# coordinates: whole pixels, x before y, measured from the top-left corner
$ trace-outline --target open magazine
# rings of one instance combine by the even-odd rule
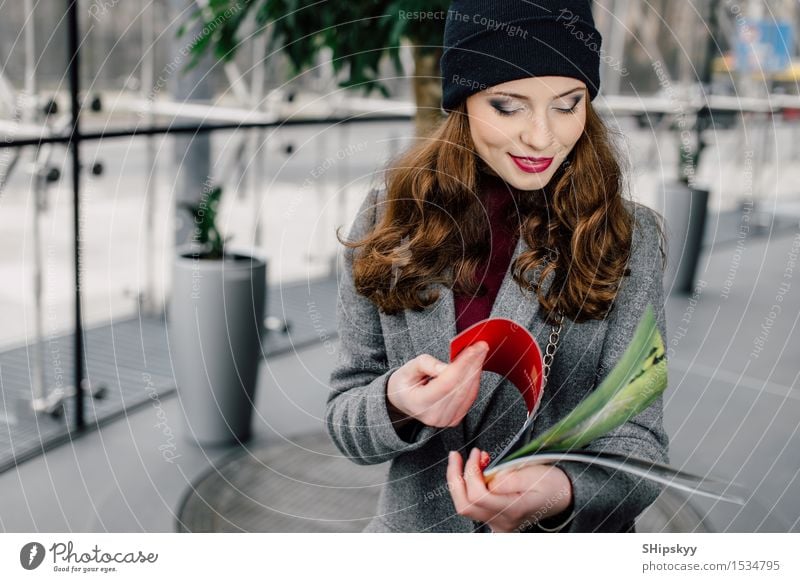
[[[528,409],[528,417],[516,435],[501,453],[496,456],[483,472],[487,484],[499,471],[529,464],[549,464],[559,461],[575,461],[598,465],[625,472],[688,492],[740,504],[744,503],[745,490],[739,485],[684,472],[663,464],[613,453],[580,450],[593,440],[620,426],[647,408],[667,388],[667,365],[664,343],[658,329],[652,305],[648,305],[638,324],[631,341],[616,366],[610,371],[601,384],[564,418],[542,434],[529,441],[530,427],[536,415],[542,394],[542,353],[536,341],[527,329],[511,320],[503,318],[486,319],[462,331],[451,341],[451,361],[460,351],[478,341],[485,341],[491,346],[483,368],[505,376],[520,390]]]

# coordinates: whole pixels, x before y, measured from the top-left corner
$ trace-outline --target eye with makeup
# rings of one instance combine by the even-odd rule
[[[555,110],[561,113],[567,114],[574,113],[577,109],[578,105],[582,99],[582,96],[578,96],[574,101],[571,107],[564,108],[560,108],[556,107]]]
[[[511,108],[511,102],[507,100],[498,99],[496,100],[491,100],[490,103],[496,113],[502,116],[509,116],[523,109],[524,107]],[[564,114],[570,114],[575,112],[579,103],[582,99],[582,96],[578,96],[574,101],[571,107],[564,108],[554,107],[555,111]]]
[[[511,108],[511,102],[508,100],[499,99],[497,100],[491,100],[490,103],[491,105],[498,114],[502,116],[509,116],[513,114],[522,109],[523,107]]]

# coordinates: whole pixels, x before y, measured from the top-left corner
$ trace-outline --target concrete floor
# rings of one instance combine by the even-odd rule
[[[716,531],[800,531],[800,436],[798,432],[800,413],[798,346],[800,339],[800,229],[796,226],[763,237],[712,247],[701,257],[695,292],[687,297],[671,297],[668,302],[668,337],[670,386],[665,396],[665,425],[671,437],[671,464],[691,471],[736,481],[753,492],[745,507],[694,497],[691,501],[705,510]]]
[[[15,471],[8,471],[0,475],[0,530],[7,532],[42,531],[57,532],[175,532],[176,513],[182,499],[194,480],[237,448],[225,446],[201,449],[187,440],[175,442],[171,462],[161,455],[165,441],[163,426],[154,426],[164,421],[176,435],[182,431],[180,400],[174,396],[137,410],[123,418],[23,464]],[[322,344],[302,351],[272,358],[261,369],[252,443],[276,442],[322,428],[327,378],[333,361]],[[294,389],[284,393],[278,387]]]
[[[797,420],[800,416],[798,321],[800,317],[800,272],[791,261],[799,259],[800,233],[796,227],[762,237],[708,247],[701,256],[697,290],[692,296],[670,297],[667,304],[670,357],[670,385],[665,396],[665,423],[671,438],[671,461],[674,466],[698,473],[734,479],[754,492],[745,508],[694,496],[691,500],[717,531],[800,531],[800,438]],[[138,410],[104,428],[0,475],[0,529],[7,532],[38,531],[68,532],[123,531],[174,532],[175,513],[191,482],[232,450],[228,448],[201,450],[188,443],[178,443],[175,460],[167,463],[158,450],[164,439],[155,413],[180,431],[179,401],[174,397]],[[321,428],[329,373],[334,361],[323,344],[268,360],[262,368],[257,403],[259,413],[254,421],[256,442],[277,441]],[[776,318],[769,314],[779,302],[781,311]]]

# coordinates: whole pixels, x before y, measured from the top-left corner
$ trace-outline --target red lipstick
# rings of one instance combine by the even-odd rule
[[[527,173],[539,173],[544,171],[549,167],[553,160],[553,158],[520,157],[509,154],[518,167],[523,171]]]

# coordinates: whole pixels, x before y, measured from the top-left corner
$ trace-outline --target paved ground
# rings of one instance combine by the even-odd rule
[[[753,496],[744,508],[697,498],[695,502],[706,508],[718,531],[800,531],[800,438],[797,420],[800,416],[800,399],[797,343],[800,339],[800,230],[795,226],[772,236],[723,245],[702,256],[695,293],[688,297],[670,299],[668,306],[669,347],[674,349],[670,359],[670,387],[667,392],[665,421],[672,440],[671,457],[674,464],[695,471],[732,479],[751,489]]]
[[[698,498],[691,501],[716,531],[800,531],[800,438],[797,420],[800,416],[797,353],[800,287],[796,262],[800,244],[800,231],[791,227],[769,236],[715,245],[702,254],[696,294],[668,299],[670,386],[667,391],[665,420],[671,439],[671,463],[687,470],[736,480],[754,492],[745,508]],[[168,463],[158,451],[164,435],[155,428],[157,411],[147,406],[120,420],[0,476],[0,528],[5,531],[174,531],[175,513],[192,482],[232,451],[228,448],[202,450],[182,441],[177,450],[180,457]],[[324,343],[269,359],[262,368],[258,394],[255,444],[283,443],[295,436],[319,430],[322,426],[327,378],[334,361]],[[176,398],[162,400],[160,413],[177,427],[180,412]],[[770,315],[777,303],[781,306],[776,318]]]
[[[175,435],[182,434],[181,411],[176,396],[159,401],[157,406],[146,406],[123,418],[20,466],[17,471],[9,471],[0,475],[0,527],[3,531],[129,531],[165,532],[174,531],[176,510],[190,485],[201,473],[233,451],[231,447],[218,447],[201,450],[181,437],[174,442],[174,460],[168,461],[162,454],[165,437],[159,422],[166,422]],[[262,368],[256,400],[258,409],[254,424],[257,431],[252,444],[284,441],[320,428],[323,416],[328,372],[333,362],[322,343],[313,347],[272,358]]]

